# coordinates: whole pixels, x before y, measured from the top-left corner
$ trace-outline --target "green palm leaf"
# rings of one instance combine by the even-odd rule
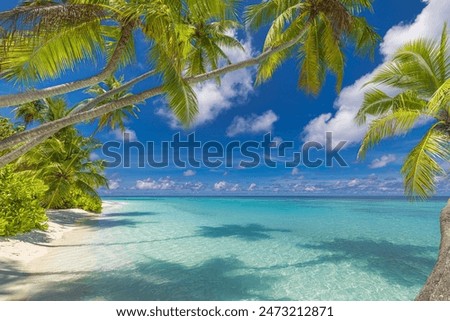
[[[421,114],[419,111],[415,110],[398,109],[382,117],[372,121],[364,137],[357,157],[361,159],[365,157],[367,150],[371,148],[385,138],[406,133],[409,130],[415,125]]]
[[[435,178],[446,173],[437,161],[440,160],[446,162],[450,162],[450,143],[447,135],[436,129],[440,123],[438,123],[431,128],[415,148],[410,152],[405,161],[401,171],[404,176],[405,191],[406,195],[413,197],[425,198],[430,195],[435,193],[436,186],[435,182]]]

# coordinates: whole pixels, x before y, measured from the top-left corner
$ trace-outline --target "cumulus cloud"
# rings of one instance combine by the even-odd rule
[[[253,114],[248,117],[243,117],[239,116],[235,117],[231,124],[228,128],[226,134],[230,137],[245,133],[266,133],[272,131],[273,125],[279,118],[272,110],[270,110],[260,115]]]
[[[190,170],[186,170],[183,174],[183,176],[188,177],[195,176],[196,174],[197,173],[193,170],[189,169]]]
[[[254,191],[257,186],[255,183],[251,183],[249,187],[248,186],[248,191]]]
[[[224,190],[226,188],[227,184],[225,181],[219,181],[221,182],[216,182],[214,185],[214,190],[221,191],[219,190]]]
[[[343,89],[335,104],[336,113],[331,113],[323,114],[310,121],[308,125],[304,128],[302,136],[305,141],[313,140],[324,143],[326,132],[332,132],[335,141],[342,140],[349,142],[347,147],[354,143],[360,142],[368,126],[357,126],[353,120],[363,101],[364,94],[371,86],[363,88],[363,85],[372,78],[378,67],[373,72],[363,76],[352,85]],[[386,33],[381,46],[381,52],[387,59],[400,47],[406,43],[420,37],[425,37],[437,39],[441,34],[444,22],[450,23],[450,2],[439,0],[426,0],[427,5],[412,24],[401,24],[393,27]]]
[[[197,84],[194,88],[198,100],[199,108],[199,112],[192,126],[198,126],[212,121],[222,112],[238,104],[246,101],[249,94],[253,93],[253,82],[254,68],[248,68],[235,71],[227,74],[221,77],[221,84],[219,85],[213,80]],[[224,51],[228,56],[231,62],[236,63],[251,58],[253,53],[251,38],[247,36],[241,43],[245,50],[235,49],[229,49],[225,48]],[[157,109],[157,114],[167,119],[171,128],[178,128],[182,127],[167,107]],[[230,35],[236,36],[235,31],[230,31]]]
[[[123,131],[119,128],[114,129],[116,130],[111,131],[111,133],[116,140],[123,140],[124,138],[124,137],[129,139],[129,141],[134,142],[132,141],[137,141],[137,136],[135,131],[128,128],[124,128],[126,129]]]
[[[445,22],[450,22],[450,2],[443,0],[427,0],[423,1],[428,4],[416,18],[412,24],[402,24],[392,27],[386,34],[381,45],[381,53],[387,57],[392,56],[401,45],[419,37],[436,38],[441,34],[443,26]]]
[[[115,190],[119,188],[120,186],[120,184],[121,180],[119,179],[112,179],[108,181],[108,186],[110,190]]]
[[[144,180],[140,180],[136,181],[136,186],[135,184],[136,189],[141,190],[167,190],[174,189],[175,185],[175,182],[168,177],[164,178],[160,178],[159,180],[154,180],[150,178],[148,178]]]
[[[369,166],[369,168],[374,169],[382,168],[387,166],[389,164],[397,160],[396,156],[392,154],[387,154],[389,155],[384,155],[380,158],[373,160]]]
[[[292,169],[291,174],[291,175],[295,176],[299,174],[300,172],[300,170],[299,169],[295,167],[295,168]]]
[[[240,189],[240,185],[238,184],[234,184],[230,189],[229,187],[229,191],[234,192],[239,191]]]

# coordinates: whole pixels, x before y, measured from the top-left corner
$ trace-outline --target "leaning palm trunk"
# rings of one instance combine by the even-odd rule
[[[38,138],[50,135],[55,132],[65,127],[100,117],[104,114],[117,110],[125,106],[135,104],[164,93],[164,87],[160,86],[142,92],[138,94],[120,99],[106,104],[93,109],[81,112],[79,111],[75,113],[54,121],[46,123],[30,130],[13,135],[5,139],[0,142],[0,150],[11,148],[18,144],[33,140],[27,148],[37,146],[39,142]],[[291,47],[300,41],[306,32],[306,28],[301,32],[292,40],[269,50],[265,51],[256,57],[252,58],[195,76],[184,79],[191,85],[195,84],[216,78],[227,73],[259,64],[272,55]],[[0,159],[0,167],[4,166],[19,157],[24,153],[16,153],[12,158],[8,155]]]
[[[450,198],[447,206],[442,211],[440,219],[441,239],[439,255],[437,262],[433,270],[426,283],[417,297],[416,300],[423,301],[450,301]]]

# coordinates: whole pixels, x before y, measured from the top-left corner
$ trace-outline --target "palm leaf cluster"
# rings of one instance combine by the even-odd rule
[[[361,124],[366,122],[369,118],[373,119],[365,136],[359,152],[359,157],[363,158],[368,150],[385,138],[404,134],[420,124],[425,122],[429,127],[422,139],[407,156],[401,171],[404,176],[405,191],[407,195],[424,198],[431,195],[435,192],[437,179],[448,175],[442,166],[450,161],[450,48],[446,26],[439,41],[421,39],[408,43],[398,50],[391,60],[380,69],[370,82],[375,87],[365,94],[364,102],[356,117],[357,122]],[[390,95],[378,88],[380,85],[390,91],[395,91],[397,95]]]
[[[241,43],[231,35],[230,31],[239,27],[235,10],[235,0],[210,0],[206,1],[182,0],[130,0],[69,0],[65,1],[28,1],[14,9],[0,14],[0,23],[2,51],[0,51],[0,70],[2,77],[26,83],[60,77],[63,72],[74,69],[77,64],[84,61],[96,62],[103,60],[114,64],[115,68],[131,63],[134,57],[134,30],[140,30],[150,44],[148,57],[162,76],[162,81],[169,103],[175,114],[184,123],[189,124],[198,110],[196,98],[193,90],[184,77],[199,74],[218,67],[221,60],[231,63],[224,51],[225,48],[242,48]]]
[[[370,0],[269,0],[247,7],[245,11],[245,23],[253,28],[259,28],[266,24],[270,25],[262,52],[258,56],[234,63],[226,56],[230,49],[244,49],[236,37],[236,29],[240,27],[237,11],[238,0],[29,0],[12,10],[0,14],[0,77],[26,84],[26,89],[53,78],[62,78],[63,73],[73,70],[87,60],[102,67],[100,72],[87,78],[34,90],[26,90],[20,93],[0,96],[0,107],[16,106],[98,85],[106,91],[86,105],[80,104],[68,115],[57,121],[46,122],[23,133],[18,133],[0,142],[0,149],[5,150],[26,143],[0,159],[0,164],[7,164],[62,128],[101,117],[100,124],[107,124],[106,120],[116,119],[110,125],[124,127],[119,118],[130,114],[130,107],[161,94],[165,95],[174,114],[184,125],[190,125],[198,112],[197,99],[192,86],[200,82],[219,78],[226,73],[256,65],[260,66],[257,81],[261,82],[269,78],[280,64],[292,55],[297,56],[300,70],[299,86],[310,93],[318,93],[329,71],[337,75],[337,90],[341,87],[344,62],[343,48],[351,43],[359,54],[373,49],[378,37],[362,16],[363,11],[372,9]],[[135,37],[144,37],[150,67],[154,68],[118,87],[113,88],[100,84],[116,74],[119,67],[129,64],[135,57]],[[117,95],[122,87],[127,90],[147,77],[155,77],[151,83],[159,85],[131,95]]]
[[[264,50],[269,50],[285,43],[294,41],[295,45],[287,48],[268,57],[259,67],[257,82],[263,82],[270,78],[278,67],[295,52],[299,63],[300,74],[298,84],[309,93],[317,94],[322,86],[328,71],[336,75],[337,79],[336,87],[338,91],[341,87],[345,62],[343,49],[349,42],[353,43],[357,53],[372,52],[379,37],[365,19],[358,15],[364,10],[372,10],[372,1],[368,0],[359,1],[341,0],[268,0],[256,5],[249,6],[246,12],[246,23],[253,28],[259,28],[266,24],[270,25],[264,44]]]
[[[71,205],[73,195],[84,195],[101,202],[96,189],[103,186],[107,186],[107,180],[103,174],[104,166],[102,160],[91,160],[91,153],[101,145],[90,137],[82,137],[74,127],[67,127],[21,157],[16,164],[17,170],[21,172],[27,172],[40,179],[49,187],[43,201],[47,208],[59,208]],[[35,114],[28,104],[16,108],[16,117],[24,120],[25,123],[42,122],[58,119],[66,115],[68,111],[65,101],[59,98],[53,98],[33,103],[39,112]]]

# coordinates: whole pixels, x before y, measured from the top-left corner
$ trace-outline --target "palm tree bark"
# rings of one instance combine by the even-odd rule
[[[3,156],[0,157],[0,164],[5,164],[0,166],[1,167],[7,164],[12,162],[29,151],[43,142],[57,132],[58,131],[53,131],[41,136],[40,136],[25,143],[21,146],[17,148]]]
[[[447,205],[442,211],[440,218],[441,241],[438,259],[436,264],[426,283],[417,297],[416,300],[421,301],[450,301],[450,198]]]
[[[92,86],[111,76],[116,70],[122,55],[132,36],[134,25],[130,23],[122,27],[122,33],[120,38],[117,43],[116,47],[109,61],[105,67],[100,73],[85,79],[36,90],[27,91],[22,93],[0,96],[0,108],[14,106],[50,97],[64,94]]]
[[[0,150],[4,150],[12,147],[18,144],[47,134],[50,132],[57,131],[65,127],[78,123],[87,121],[101,116],[104,114],[117,110],[126,106],[135,104],[164,93],[163,86],[158,86],[135,95],[123,98],[88,111],[81,112],[72,114],[58,120],[43,124],[35,128],[11,136],[0,142]],[[280,52],[289,48],[298,43],[303,37],[307,28],[306,25],[304,31],[299,33],[299,35],[290,41],[281,45],[265,51],[256,57],[252,58],[233,64],[199,75],[191,77],[185,79],[188,83],[192,85],[215,78],[222,75],[241,69],[259,64],[273,54]],[[0,167],[6,165],[0,161]]]
[[[95,107],[103,101],[116,94],[128,89],[132,87],[137,83],[143,80],[148,78],[156,73],[155,69],[147,72],[116,88],[106,92],[103,94],[95,98],[90,101],[75,108],[69,113],[73,114],[89,110]]]

